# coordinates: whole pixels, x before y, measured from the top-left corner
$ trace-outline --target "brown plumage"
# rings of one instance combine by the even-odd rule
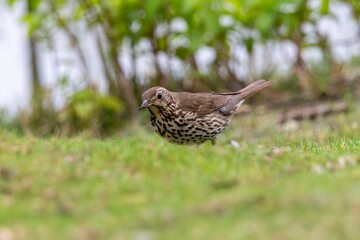
[[[200,93],[178,92],[171,92],[162,87],[153,87],[144,92],[142,96],[142,104],[139,109],[147,108],[150,114],[151,124],[157,133],[169,142],[177,144],[200,144],[208,140],[214,143],[217,135],[221,133],[228,125],[237,108],[242,104],[245,99],[253,95],[257,92],[272,85],[273,81],[257,80],[246,87],[236,92],[220,93]]]

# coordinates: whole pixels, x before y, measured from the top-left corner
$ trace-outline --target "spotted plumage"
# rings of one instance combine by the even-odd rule
[[[246,87],[236,92],[222,93],[199,93],[177,92],[171,92],[162,87],[153,87],[144,92],[142,96],[142,104],[139,109],[147,108],[150,114],[151,124],[156,132],[162,137],[171,143],[178,144],[200,144],[208,140],[214,143],[217,136],[227,127],[237,108],[243,103],[245,99],[251,96],[262,89],[272,85],[272,81],[257,80]]]

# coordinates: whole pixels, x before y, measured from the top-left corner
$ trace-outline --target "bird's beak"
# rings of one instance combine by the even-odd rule
[[[140,110],[144,108],[147,108],[149,104],[147,100],[144,100],[140,107],[137,109]]]

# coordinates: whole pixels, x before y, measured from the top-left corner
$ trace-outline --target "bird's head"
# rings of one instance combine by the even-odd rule
[[[142,95],[142,103],[138,110],[152,106],[163,107],[165,108],[168,105],[171,100],[171,93],[166,89],[162,87],[152,87],[144,92]]]

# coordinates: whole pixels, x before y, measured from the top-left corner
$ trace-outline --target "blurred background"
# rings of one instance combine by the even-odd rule
[[[290,106],[305,102],[341,99],[345,97],[353,98],[360,95],[360,0],[281,0],[273,1],[251,0],[211,0],[207,1],[193,0],[153,1],[129,0],[67,0],[4,0],[0,4],[0,125],[15,127],[20,131],[43,135],[55,134],[68,136],[83,131],[88,131],[95,136],[106,136],[120,130],[129,123],[137,122],[146,116],[138,111],[142,92],[151,86],[160,85],[174,91],[235,91],[257,79],[276,80],[276,86],[265,93],[262,100],[273,106]]]

